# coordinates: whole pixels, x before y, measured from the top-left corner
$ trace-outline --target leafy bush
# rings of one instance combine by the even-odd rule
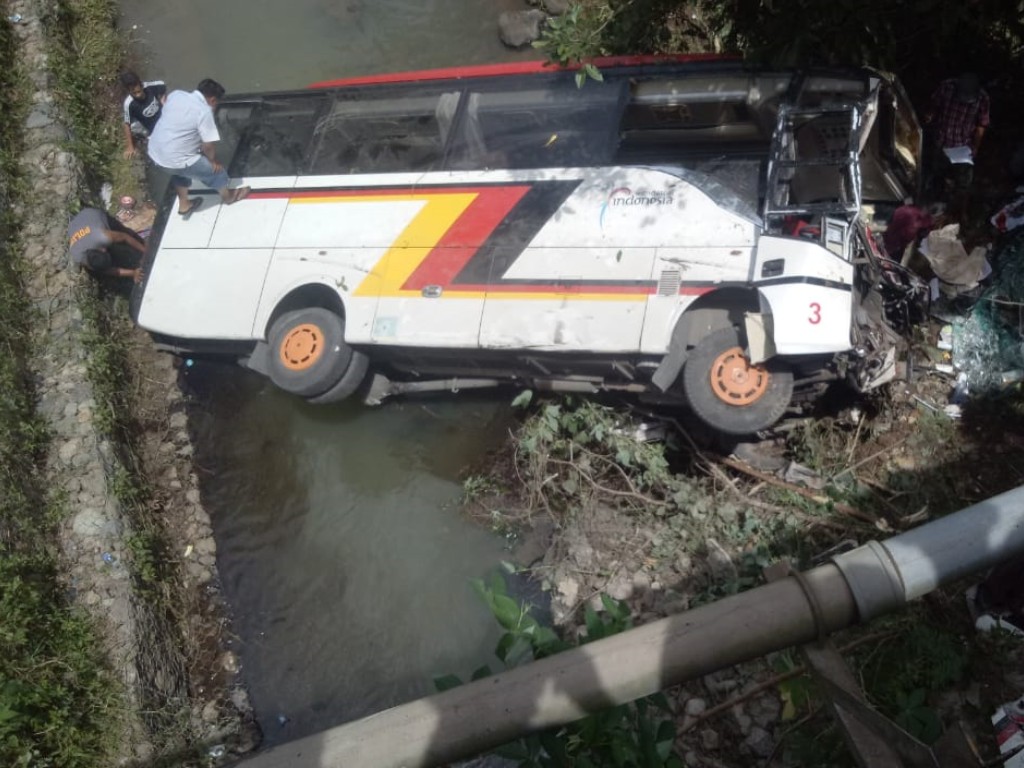
[[[631,703],[610,708],[565,726],[515,741],[496,750],[497,755],[518,762],[521,768],[596,768],[601,765],[619,768],[682,768],[682,762],[673,752],[675,728],[668,703],[663,695],[657,694]],[[573,646],[559,638],[552,629],[541,624],[531,615],[529,607],[508,595],[506,583],[500,574],[496,574],[486,583],[477,579],[473,585],[505,631],[498,643],[495,654],[508,669],[531,661],[556,654]],[[628,608],[606,595],[601,595],[603,611],[598,612],[588,605],[585,612],[586,643],[619,633],[631,627]],[[457,677],[449,675],[434,681],[440,691],[462,684]],[[487,666],[473,673],[474,680],[489,676],[492,672]]]
[[[896,72],[924,93],[940,78],[965,69],[1018,82],[1022,74],[1021,52],[1024,48],[1024,3],[1019,0],[978,0],[968,3],[950,3],[946,0],[922,0],[912,3],[893,3],[888,0],[834,0],[826,4],[816,0],[583,0],[561,19],[549,25],[539,44],[557,63],[573,63],[602,55],[735,50],[758,62],[779,66],[833,65],[846,66],[870,64]]]

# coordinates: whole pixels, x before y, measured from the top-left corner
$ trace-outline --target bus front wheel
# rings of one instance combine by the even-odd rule
[[[336,314],[324,308],[306,308],[285,313],[274,321],[268,334],[269,358],[269,377],[276,386],[290,393],[311,399],[323,395],[334,388],[345,376],[352,364],[355,352],[344,342],[344,320]]]
[[[686,397],[697,416],[717,430],[732,435],[747,435],[772,426],[782,417],[790,403],[793,389],[793,374],[785,363],[772,358],[756,365],[750,364],[739,331],[733,327],[714,332],[703,338],[688,355],[683,371],[683,387]]]

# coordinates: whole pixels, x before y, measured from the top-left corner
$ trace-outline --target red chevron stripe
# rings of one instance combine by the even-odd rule
[[[450,286],[452,280],[465,266],[495,229],[529,190],[529,185],[502,187],[483,187],[477,189],[478,195],[409,277],[401,289],[417,291],[428,285]]]

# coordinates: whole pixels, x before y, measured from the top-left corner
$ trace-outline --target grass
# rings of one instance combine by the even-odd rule
[[[94,281],[79,281],[74,298],[83,318],[82,343],[86,351],[87,374],[96,402],[95,425],[113,447],[114,465],[108,476],[108,488],[120,506],[128,530],[122,542],[136,600],[133,613],[139,646],[147,650],[139,664],[142,716],[156,752],[153,765],[200,765],[200,738],[190,714],[187,668],[199,652],[191,623],[194,595],[182,586],[175,555],[140,460],[137,388],[129,346],[132,331],[124,303]],[[126,57],[126,42],[116,29],[117,5],[110,0],[60,0],[55,11],[44,20],[49,40],[50,65],[56,95],[71,130],[69,149],[82,163],[87,188],[94,190],[108,180],[118,194],[144,198],[131,162],[122,156],[120,101],[121,95],[116,79]]]
[[[28,93],[10,24],[0,21],[0,203],[0,382],[0,636],[0,764],[11,766],[60,766],[89,768],[109,765],[115,738],[112,727],[121,703],[118,687],[100,655],[91,621],[70,606],[59,576],[56,549],[56,526],[64,511],[59,497],[49,497],[40,466],[49,437],[45,422],[37,415],[30,360],[32,308],[24,290],[17,207],[12,205],[27,189],[18,167],[22,125],[27,112]]]
[[[121,142],[122,119],[118,106],[121,96],[117,76],[126,57],[125,41],[116,28],[119,6],[112,0],[60,0],[43,20],[50,43],[50,69],[54,76],[53,88],[71,132],[68,148],[83,164],[88,189],[98,190],[103,182],[110,182],[119,195],[128,194],[140,200],[144,197],[131,163],[123,157]]]

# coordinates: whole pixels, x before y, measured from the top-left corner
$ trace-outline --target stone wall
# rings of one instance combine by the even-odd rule
[[[54,12],[56,0],[9,0],[8,13],[19,20],[14,27],[31,90],[31,109],[25,124],[25,149],[22,166],[28,189],[18,203],[27,273],[27,290],[37,313],[34,338],[38,409],[50,426],[52,440],[46,466],[53,498],[68,509],[61,535],[69,595],[96,619],[113,669],[121,673],[129,710],[140,714],[125,719],[122,760],[146,763],[156,750],[211,745],[214,755],[224,753],[218,741],[242,752],[253,747],[255,733],[239,725],[251,722],[247,699],[235,678],[239,666],[233,654],[224,652],[223,608],[216,585],[215,547],[208,517],[200,501],[197,479],[190,465],[192,451],[182,399],[170,357],[155,354],[144,335],[133,330],[124,319],[111,318],[111,327],[123,333],[133,364],[148,367],[133,379],[142,382],[136,396],[141,412],[128,415],[127,421],[145,428],[137,445],[114,444],[97,428],[97,395],[88,375],[85,325],[79,298],[93,296],[88,277],[69,266],[66,253],[69,212],[81,197],[82,169],[66,149],[68,134],[53,96],[48,65],[46,31],[41,19]],[[127,471],[152,492],[144,514],[156,516],[169,554],[168,570],[177,574],[172,583],[157,585],[163,602],[138,594],[139,573],[133,571],[132,541],[138,534],[138,510],[125,510],[117,501],[113,485]],[[182,711],[190,713],[189,724],[180,725]],[[173,720],[175,734],[161,731]]]

